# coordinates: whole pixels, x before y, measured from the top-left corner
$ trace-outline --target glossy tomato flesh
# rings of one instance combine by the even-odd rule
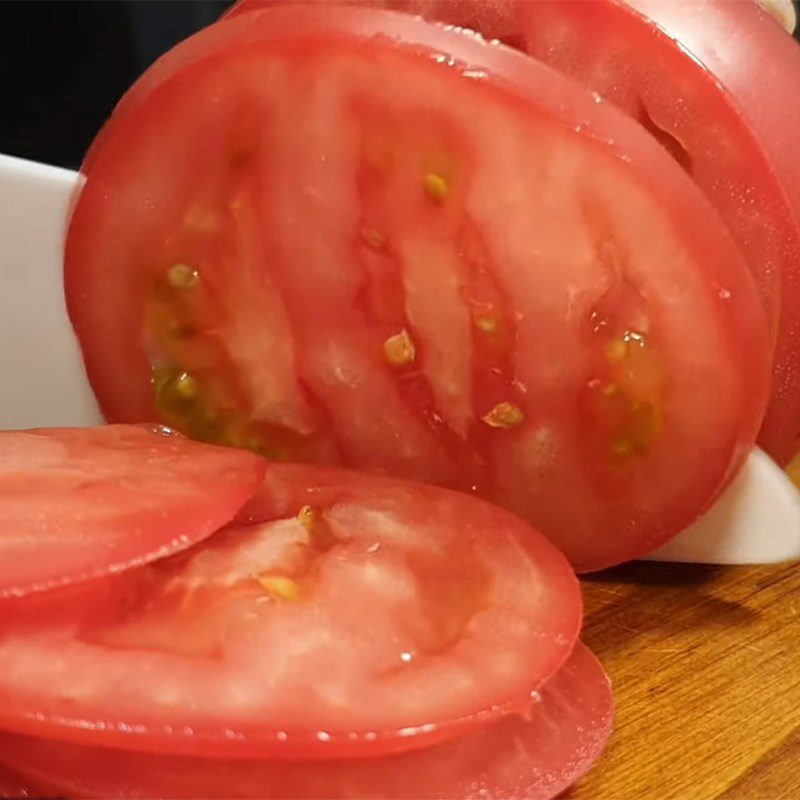
[[[578,643],[565,666],[547,682],[524,716],[511,716],[485,729],[422,750],[379,758],[311,762],[229,761],[136,753],[4,734],[0,735],[1,758],[55,791],[71,796],[104,798],[111,800],[144,797],[197,798],[338,799],[360,797],[381,800],[440,798],[464,800],[515,798],[546,800],[556,796],[586,772],[602,750],[612,729],[613,705],[609,682],[598,662],[586,647]]]
[[[797,146],[800,136],[800,45],[756,3],[731,3],[710,0],[688,3],[665,3],[649,0],[632,0],[632,5],[675,38],[709,70],[734,99],[767,155],[791,204],[796,231],[800,221],[800,151]],[[781,463],[787,463],[800,449],[800,266],[800,247],[796,233],[786,244],[788,255],[783,263],[781,335],[773,380],[772,397],[758,442]],[[745,202],[755,208],[759,205],[750,194]],[[769,216],[768,204],[762,214]]]
[[[782,464],[800,450],[800,152],[795,144],[800,140],[800,46],[754,2],[635,0],[536,0],[346,0],[354,4],[391,8],[470,28],[521,49],[599,93],[646,127],[691,177],[715,207],[739,245],[756,280],[775,346],[771,396],[759,437],[760,444]],[[234,17],[288,0],[240,0],[225,16]]]
[[[213,26],[174,51],[172,72],[116,117],[97,150],[71,223],[67,248],[67,301],[102,408],[110,420],[160,418],[200,439],[243,445],[273,457],[353,465],[476,492],[523,515],[547,533],[580,569],[595,569],[639,555],[686,526],[726,484],[753,443],[765,402],[768,346],[755,288],[734,244],[704,199],[658,145],[636,125],[556,73],[517,53],[403,15],[349,8],[292,8],[265,10]]]
[[[88,429],[45,429],[0,432],[0,598],[22,595],[134,567],[186,548],[228,523],[253,493],[265,470],[261,460],[249,453],[199,444],[160,426],[115,425]]]
[[[186,552],[68,593],[53,592],[7,603],[0,615],[0,728],[68,740],[153,751],[240,757],[324,758],[405,750],[451,737],[529,706],[531,693],[558,669],[571,651],[580,626],[581,606],[578,584],[565,558],[542,536],[512,514],[461,494],[427,486],[300,466],[269,465],[263,488],[240,522]]]
[[[19,777],[9,768],[0,766],[0,797],[3,800],[23,800],[23,798],[37,798],[37,800],[43,800],[50,795],[39,788],[34,788],[32,781]],[[10,739],[17,737],[8,737]]]

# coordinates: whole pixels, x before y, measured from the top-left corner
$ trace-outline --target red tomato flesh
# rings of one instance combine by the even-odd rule
[[[353,4],[396,9],[473,29],[513,45],[576,79],[625,111],[651,132],[712,202],[739,245],[757,282],[775,346],[771,397],[759,437],[760,444],[782,464],[800,450],[800,157],[796,143],[800,137],[800,48],[755,2],[634,0],[536,0],[345,0]],[[291,0],[241,0],[224,15],[229,18]]]
[[[124,570],[185,549],[228,523],[254,491],[264,472],[263,462],[250,453],[199,444],[160,426],[115,425],[89,429],[46,429],[0,432],[0,598],[25,594]]]
[[[533,59],[403,15],[349,8],[274,8],[213,26],[174,51],[180,65],[117,118],[98,148],[70,225],[66,259],[68,305],[102,409],[111,421],[160,418],[199,439],[244,445],[273,457],[353,465],[476,492],[526,517],[549,535],[580,570],[596,569],[637,556],[684,528],[722,490],[751,446],[765,403],[768,350],[763,318],[751,277],[718,217],[670,158],[639,126]],[[180,389],[186,375],[191,377],[191,396]]]
[[[3,800],[21,800],[24,798],[36,798],[40,800],[49,796],[47,793],[38,788],[34,789],[31,781],[22,779],[8,768],[0,766],[0,797]],[[12,747],[17,744],[16,737],[8,736],[9,741],[13,740]],[[0,735],[5,738],[5,733]]]
[[[800,45],[755,2],[725,2],[721,0],[701,0],[689,3],[674,3],[649,0],[631,0],[631,5],[663,29],[702,62],[734,100],[768,156],[791,204],[795,226],[795,235],[786,242],[786,255],[780,263],[783,271],[782,290],[783,294],[781,328],[773,380],[772,397],[758,442],[783,465],[800,451],[800,240],[796,231],[800,221],[800,87]],[[743,201],[779,230],[784,230],[771,215],[772,204],[763,205],[750,193]],[[757,195],[757,178],[752,174],[750,183]]]
[[[541,689],[540,697],[523,717],[514,715],[482,730],[421,750],[379,758],[308,762],[230,761],[135,753],[4,734],[0,735],[0,758],[54,790],[68,796],[116,799],[145,797],[196,798],[262,798],[266,800],[296,800],[362,798],[373,800],[400,800],[434,798],[461,800],[499,800],[506,797],[545,800],[556,796],[585,773],[600,754],[610,734],[613,721],[613,702],[609,682],[599,663],[586,647],[578,643],[565,666]]]
[[[0,728],[134,749],[218,755],[314,758],[404,750],[449,737],[528,706],[531,694],[563,664],[577,636],[581,617],[580,588],[566,560],[546,539],[512,514],[461,494],[410,483],[317,470],[313,467],[270,465],[262,493],[248,514],[259,521],[229,527],[192,550],[61,597],[58,592],[8,603],[0,624]],[[313,506],[294,501],[317,496]]]

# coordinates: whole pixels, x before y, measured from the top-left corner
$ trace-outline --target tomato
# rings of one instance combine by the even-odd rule
[[[16,596],[123,570],[181,550],[204,538],[232,519],[256,488],[264,469],[262,462],[250,453],[201,445],[160,426],[115,426],[87,429],[47,429],[0,432],[0,597]]]
[[[796,227],[800,218],[800,154],[796,144],[800,138],[800,87],[796,78],[800,72],[800,46],[755,3],[706,1],[688,3],[665,3],[649,0],[633,0],[632,5],[675,38],[702,62],[733,98],[767,154],[790,201]],[[762,446],[783,465],[800,450],[800,241],[796,233],[786,244],[789,259],[783,262],[783,320],[773,384],[773,396],[759,439]],[[758,205],[749,194],[746,199],[753,206]]]
[[[542,536],[509,513],[462,494],[416,484],[292,465],[269,465],[264,486],[245,515],[249,522],[236,524],[189,551],[62,596],[57,591],[11,603],[0,614],[0,728],[133,749],[214,755],[314,758],[397,751],[448,738],[528,706],[531,693],[559,668],[571,651],[580,626],[581,606],[578,584],[565,558]]]
[[[475,492],[520,514],[548,534],[580,570],[597,569],[638,555],[673,535],[701,512],[732,477],[755,438],[766,398],[768,349],[762,314],[749,273],[713,210],[658,145],[636,125],[556,73],[508,49],[401,15],[357,9],[283,7],[216,24],[177,49],[166,74],[117,116],[98,147],[70,225],[66,256],[67,302],[102,409],[111,421],[159,418],[199,439],[245,445],[272,457],[356,466]],[[179,388],[187,375],[195,390],[189,399]]]
[[[21,800],[24,798],[38,798],[41,800],[48,796],[39,789],[33,789],[31,782],[22,779],[12,772],[10,769],[0,766],[0,797],[4,800]]]
[[[800,449],[800,158],[795,144],[800,136],[800,95],[796,79],[800,71],[800,47],[753,2],[634,0],[555,0],[483,2],[479,0],[348,0],[353,3],[398,9],[471,28],[520,48],[600,93],[646,127],[695,181],[729,227],[756,278],[776,346],[771,399],[760,434],[760,444],[784,464]],[[288,0],[240,0],[225,16],[232,17]]]
[[[335,760],[322,762],[230,761],[156,755],[81,746],[6,734],[0,735],[0,758],[54,790],[70,796],[114,799],[148,797],[193,798],[324,798],[328,800],[359,797],[372,800],[442,798],[456,798],[460,800],[514,798],[541,800],[554,797],[585,773],[602,751],[613,725],[613,703],[608,679],[590,651],[579,643],[563,668],[543,687],[539,701],[532,705],[526,717],[510,716],[490,727],[426,749],[380,758]]]
[[[800,448],[800,177],[800,159],[795,144],[800,134],[800,90],[795,77],[800,73],[800,47],[754,3],[710,1],[671,3],[645,0],[560,3],[550,1],[520,4],[521,28],[527,51],[578,79],[616,103],[653,132],[703,190],[726,221],[767,296],[772,277],[780,279],[781,302],[779,308],[772,396],[758,440],[782,464]]]

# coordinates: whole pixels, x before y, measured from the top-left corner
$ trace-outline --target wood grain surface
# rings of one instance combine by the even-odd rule
[[[574,800],[800,800],[800,566],[736,567],[634,563],[583,580],[586,615],[584,639],[602,660],[613,680],[617,707],[616,731],[605,754],[588,776],[566,796]]]

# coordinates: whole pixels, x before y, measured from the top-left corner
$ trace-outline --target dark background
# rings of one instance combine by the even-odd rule
[[[231,0],[0,0],[0,152],[77,169],[92,139],[124,91],[153,60],[183,38],[213,22],[231,4]]]
[[[216,20],[232,0],[0,0],[0,152],[77,169],[92,139],[122,93],[156,57],[187,36]]]

